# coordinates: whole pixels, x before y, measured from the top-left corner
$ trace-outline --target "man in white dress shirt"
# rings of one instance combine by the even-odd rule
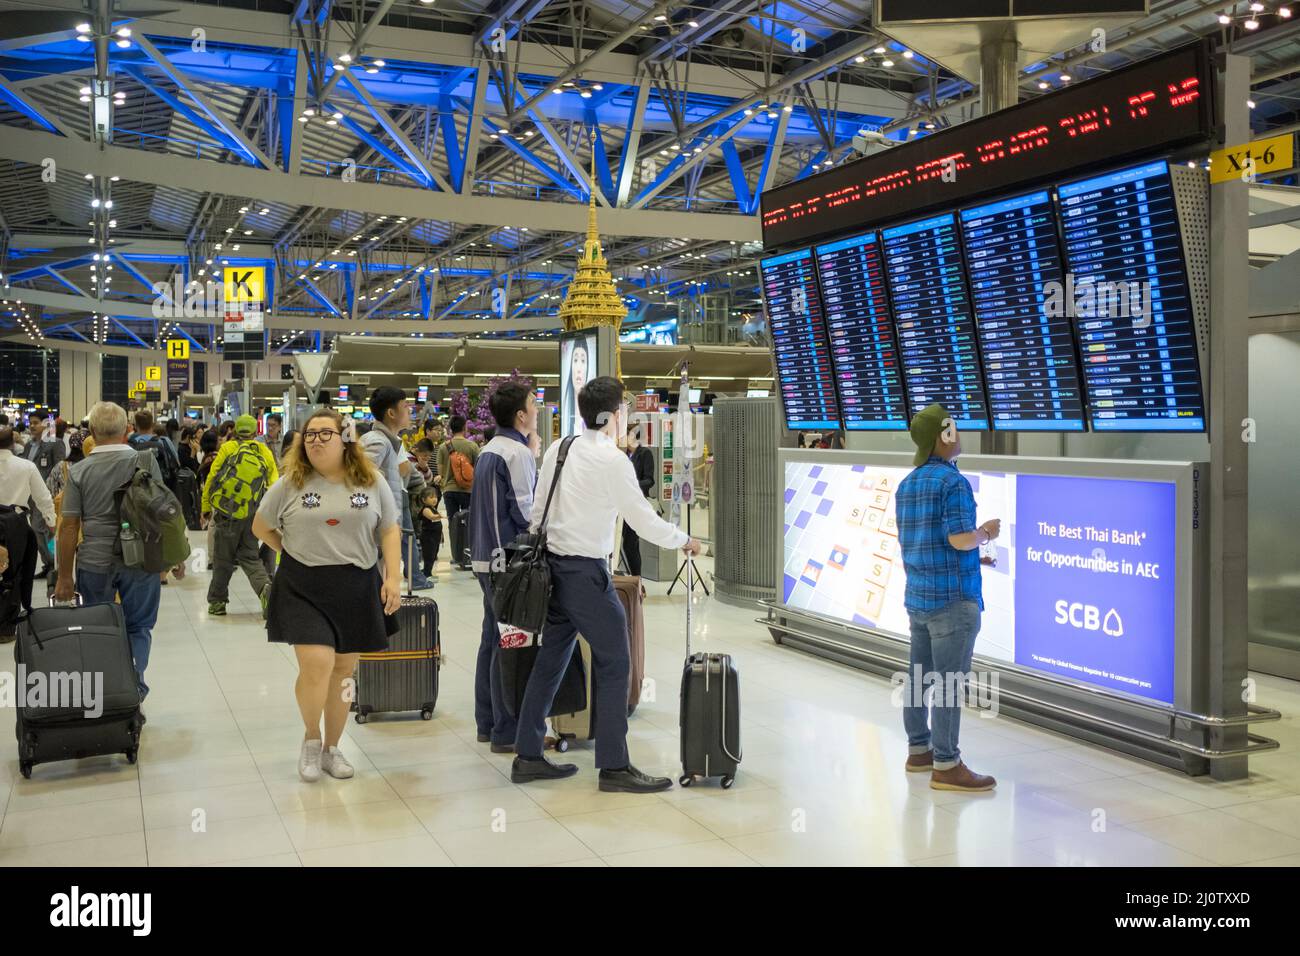
[[[14,454],[14,434],[11,428],[5,426],[0,429],[0,504],[28,507],[29,501],[34,502],[39,514],[52,529],[56,520],[52,498],[36,463]]]
[[[512,781],[516,783],[571,776],[578,770],[574,764],[556,765],[543,756],[545,722],[580,631],[591,647],[595,712],[596,763],[601,791],[648,793],[671,788],[672,779],[645,775],[630,764],[626,740],[630,654],[625,613],[613,587],[607,560],[613,552],[616,520],[619,515],[643,538],[662,547],[681,548],[690,555],[699,554],[700,543],[657,515],[639,487],[633,465],[616,442],[626,431],[625,386],[615,378],[604,376],[589,381],[578,395],[579,412],[587,429],[570,444],[547,521],[546,534],[552,581],[551,605],[539,652],[520,708]],[[555,472],[558,455],[566,440],[548,448],[535,494],[531,530],[537,532]]]
[[[7,643],[13,637],[16,618],[21,609],[30,611],[38,550],[38,539],[25,518],[15,512],[0,517],[13,567],[6,572],[0,590],[0,643]],[[52,498],[36,464],[15,454],[14,430],[6,425],[0,427],[0,505],[27,507],[32,501],[49,528],[54,528],[55,516]]]

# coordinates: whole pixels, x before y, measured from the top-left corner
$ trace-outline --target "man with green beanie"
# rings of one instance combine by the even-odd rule
[[[271,448],[256,440],[257,422],[251,415],[244,414],[235,421],[233,440],[223,443],[212,464],[202,495],[202,512],[213,521],[213,571],[208,594],[209,614],[217,616],[226,614],[229,582],[237,565],[242,568],[260,601],[265,616],[271,585],[269,575],[259,555],[259,542],[251,530],[252,519],[265,492],[277,480],[278,474]]]
[[[974,792],[990,790],[997,784],[993,777],[973,773],[961,760],[958,742],[962,700],[947,699],[946,688],[965,686],[962,680],[949,681],[948,675],[968,673],[983,608],[979,547],[999,536],[1000,519],[992,519],[977,527],[975,498],[969,481],[959,472],[955,461],[962,451],[957,428],[942,406],[934,403],[914,416],[909,430],[917,449],[913,462],[916,467],[900,484],[896,498],[896,521],[906,576],[905,606],[909,616],[911,639],[909,671],[904,686],[904,722],[909,744],[907,772],[930,772],[932,789]],[[936,685],[933,701],[927,705],[925,692],[932,681]]]

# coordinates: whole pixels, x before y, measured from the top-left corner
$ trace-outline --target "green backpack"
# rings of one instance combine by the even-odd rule
[[[238,441],[238,449],[223,459],[221,468],[212,479],[213,490],[210,497],[211,510],[217,515],[230,520],[238,520],[247,517],[252,509],[256,508],[268,487],[269,474],[260,443],[250,439]]]
[[[131,478],[119,491],[119,515],[125,540],[132,532],[142,547],[123,547],[123,560],[128,567],[151,572],[162,572],[178,566],[188,558],[190,549],[183,509],[175,495],[152,475],[148,468],[138,464]]]

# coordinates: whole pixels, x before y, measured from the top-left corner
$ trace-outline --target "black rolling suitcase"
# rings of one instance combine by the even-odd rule
[[[467,570],[471,568],[469,521],[469,508],[464,508],[456,513],[450,520],[451,561],[454,566],[462,570]]]
[[[414,595],[410,590],[415,560],[411,557],[408,561],[408,593],[401,598],[401,606],[396,614],[400,630],[389,639],[389,649],[382,652],[362,653],[357,664],[355,714],[356,723],[365,723],[372,713],[419,711],[424,720],[432,719],[438,695],[441,656],[438,605],[433,599]]]
[[[43,674],[47,695],[42,701],[29,697],[17,708],[16,733],[22,776],[29,778],[35,764],[122,752],[131,764],[137,760],[141,723],[139,689],[121,606],[115,603],[75,607],[35,608],[19,628],[14,657],[31,695],[32,674]],[[99,674],[103,676],[99,693],[87,695]],[[87,710],[94,710],[98,716],[87,716]]]
[[[687,558],[687,614],[688,652],[682,679],[679,717],[682,772],[679,782],[681,786],[690,786],[696,778],[721,777],[721,786],[725,789],[732,787],[742,756],[740,733],[740,702],[737,673],[729,654],[690,653],[691,609],[693,592],[691,586],[692,564]]]

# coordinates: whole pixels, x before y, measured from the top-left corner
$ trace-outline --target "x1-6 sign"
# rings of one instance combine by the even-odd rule
[[[1210,157],[1210,183],[1226,182],[1238,178],[1249,181],[1260,174],[1289,169],[1294,165],[1294,134],[1287,134],[1214,151]]]

